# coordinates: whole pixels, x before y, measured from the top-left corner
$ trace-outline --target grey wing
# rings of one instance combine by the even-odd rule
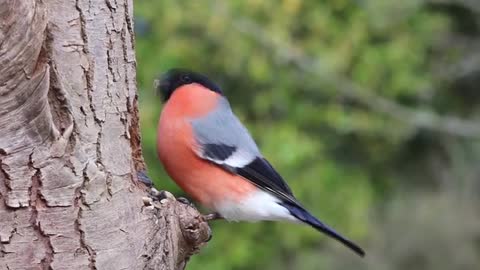
[[[263,158],[257,146],[248,131],[233,113],[227,100],[222,98],[217,109],[201,118],[191,120],[191,122],[199,149],[196,149],[196,153],[202,158],[221,166],[225,170],[243,177],[259,187],[275,195],[283,200],[291,203],[298,204],[287,184],[267,160]]]
[[[233,113],[227,100],[222,97],[216,110],[201,118],[191,120],[196,140],[200,148],[198,153],[201,157],[209,160],[215,163],[235,167],[241,167],[253,161],[256,157],[261,155],[256,144],[247,130]]]

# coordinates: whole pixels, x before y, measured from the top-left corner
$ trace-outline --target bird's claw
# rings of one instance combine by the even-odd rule
[[[192,202],[190,202],[187,198],[183,197],[174,198],[176,197],[171,193],[165,190],[158,190],[153,187],[152,187],[149,193],[149,195],[153,200],[158,201],[162,203],[168,200],[175,200],[183,204],[185,204],[194,208],[196,208],[195,207]]]
[[[213,235],[213,234],[209,226],[208,228],[209,232],[208,233],[208,238],[204,241],[207,242],[208,242],[212,239]]]
[[[153,203],[153,199],[150,197],[142,197],[143,202],[146,209],[150,209],[150,210],[155,208],[155,205]]]
[[[179,197],[175,199],[177,200],[177,201],[183,204],[190,205],[188,206],[193,206],[193,203],[188,200],[187,198],[183,197]]]
[[[163,200],[175,200],[175,197],[170,192],[163,190],[160,191],[153,187],[152,187],[149,193],[149,196],[154,199],[153,200],[159,201],[161,202]]]
[[[215,213],[205,214],[207,215],[202,215],[202,220],[206,222],[207,222],[220,219],[224,219],[219,213],[213,212]]]
[[[152,205],[153,201],[154,200],[150,197],[142,197],[143,202],[145,206],[147,206]]]
[[[153,182],[147,175],[146,170],[142,170],[137,172],[137,178],[140,182],[144,183],[147,187],[153,187]]]

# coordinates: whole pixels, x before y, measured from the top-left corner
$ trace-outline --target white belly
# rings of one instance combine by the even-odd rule
[[[230,221],[253,221],[251,222],[266,220],[278,221],[280,220],[298,222],[298,220],[292,216],[286,208],[279,204],[280,200],[267,192],[259,190],[240,202],[228,201],[224,201],[215,205],[215,209],[221,216]]]

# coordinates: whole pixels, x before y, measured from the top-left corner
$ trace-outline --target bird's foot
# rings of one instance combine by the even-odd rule
[[[205,214],[207,215],[202,215],[202,219],[206,222],[215,220],[224,219],[224,217],[222,217],[219,213],[213,212],[215,213]]]
[[[162,202],[162,200],[175,200],[175,199],[174,195],[169,192],[165,190],[160,190],[160,191],[153,187],[150,189],[149,196],[154,200]]]
[[[190,202],[187,198],[183,197],[179,197],[175,199],[177,200],[177,201],[183,204],[189,205],[190,206],[194,206],[192,202]]]
[[[196,209],[196,208],[193,203],[186,198],[185,197],[181,197],[175,198],[173,194],[165,190],[158,190],[153,187],[152,187],[150,191],[149,195],[153,200],[163,202],[167,200],[175,200],[183,204],[185,204],[192,207]]]
[[[142,170],[137,172],[137,179],[141,182],[143,183],[148,187],[152,188],[153,186],[153,182],[147,175],[147,174],[146,170]]]
[[[187,199],[183,197],[181,197],[175,198],[173,194],[165,190],[160,190],[160,191],[153,187],[152,187],[149,192],[148,196],[142,198],[144,203],[145,207],[149,209],[152,208],[160,208],[161,206],[169,201],[177,201],[190,207],[196,210],[196,206]]]
[[[151,187],[148,196],[142,198],[143,200],[144,205],[147,209],[160,208],[163,203],[164,205],[167,201],[171,200],[174,202],[175,198],[170,192],[166,191],[159,191],[153,187]]]

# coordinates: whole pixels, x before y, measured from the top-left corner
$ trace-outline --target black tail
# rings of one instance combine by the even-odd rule
[[[307,211],[299,206],[297,206],[285,203],[281,205],[285,206],[289,210],[291,214],[303,222],[307,224],[324,233],[334,239],[340,242],[352,250],[360,256],[362,257],[366,256],[364,250],[354,243],[342,236],[333,229],[328,226],[324,224],[312,215]]]

